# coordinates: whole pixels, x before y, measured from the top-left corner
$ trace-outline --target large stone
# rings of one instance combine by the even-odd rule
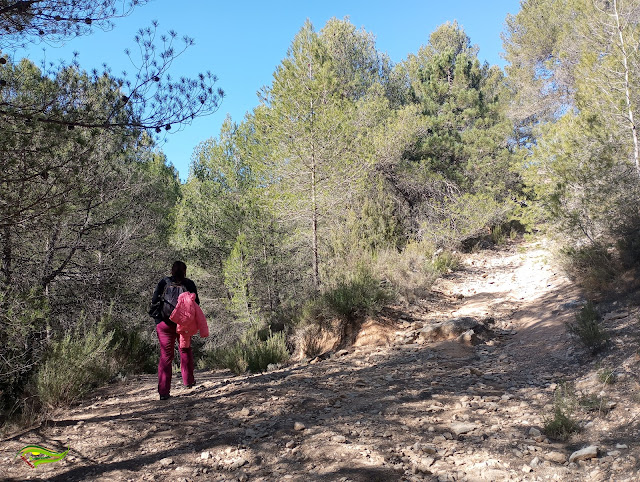
[[[413,468],[414,473],[419,473],[430,474],[429,467],[434,464],[435,459],[431,457],[422,457],[415,462]]]
[[[554,451],[545,455],[545,458],[550,461],[560,464],[564,464],[567,460],[567,459],[566,455],[560,452]]]
[[[434,445],[417,443],[414,446],[414,450],[417,451],[425,453],[431,455],[433,455],[437,453],[437,449]]]
[[[234,458],[228,461],[227,460],[228,467],[227,465],[228,470],[233,471],[238,469],[248,464],[248,462],[244,457],[240,456],[241,457]]]
[[[475,328],[482,326],[480,322],[474,318],[468,317],[461,317],[441,322],[433,323],[426,326],[419,332],[419,340],[427,342],[457,338],[461,335],[470,331],[474,331]]]
[[[457,436],[470,432],[478,428],[477,425],[470,423],[455,423],[450,426],[451,431]]]
[[[598,447],[593,445],[592,445],[575,452],[570,456],[569,461],[570,463],[578,461],[591,459],[593,458],[597,458],[598,454]]]
[[[482,479],[489,481],[496,481],[509,480],[510,476],[508,472],[502,470],[496,469],[489,469],[482,472]]]
[[[458,342],[470,346],[477,345],[480,341],[478,337],[473,329],[466,331],[459,335],[456,339]]]
[[[541,436],[541,431],[538,429],[534,427],[531,427],[528,432],[529,437],[534,438],[534,439]]]

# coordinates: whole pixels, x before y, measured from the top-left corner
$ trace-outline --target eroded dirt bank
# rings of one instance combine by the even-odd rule
[[[551,263],[544,245],[519,245],[467,255],[462,269],[436,282],[432,297],[405,310],[387,309],[381,317],[395,325],[391,342],[376,346],[383,339],[370,332],[366,344],[339,351],[324,360],[305,361],[263,374],[234,377],[230,372],[198,372],[195,389],[174,388],[170,401],[157,401],[156,376],[143,376],[104,388],[81,405],[59,412],[51,424],[2,441],[2,471],[6,480],[211,480],[374,481],[451,480],[484,481],[496,480],[629,481],[639,479],[640,431],[636,344],[638,312],[613,305],[604,322],[612,334],[612,347],[599,359],[592,359],[564,330],[583,301],[578,291]],[[564,379],[575,383],[577,397],[599,399],[597,411],[583,404],[574,415],[584,428],[566,442],[550,440],[542,432],[545,417],[552,416],[553,393]],[[64,461],[31,468],[14,455],[28,443],[55,448],[72,447]],[[461,320],[478,326],[462,333],[432,329]],[[587,446],[596,446],[596,452],[571,460],[572,454]],[[611,372],[617,383],[605,384],[599,374]]]

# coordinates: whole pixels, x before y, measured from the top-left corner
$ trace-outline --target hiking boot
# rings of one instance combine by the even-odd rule
[[[168,400],[170,397],[170,395],[168,394],[166,395],[160,395],[160,400]]]

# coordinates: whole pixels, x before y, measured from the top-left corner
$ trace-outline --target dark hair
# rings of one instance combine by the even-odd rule
[[[181,261],[175,261],[172,266],[171,271],[173,278],[177,281],[183,281],[186,277],[186,271],[187,267],[185,263]]]

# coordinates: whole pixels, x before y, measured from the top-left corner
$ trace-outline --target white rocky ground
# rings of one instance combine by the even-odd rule
[[[3,439],[0,457],[5,480],[87,480],[364,481],[459,480],[463,481],[540,480],[581,481],[631,481],[640,479],[640,433],[637,341],[638,313],[621,306],[613,306],[604,323],[613,335],[610,349],[593,359],[565,331],[565,321],[571,321],[584,300],[570,282],[553,268],[543,244],[484,251],[465,256],[463,269],[437,281],[432,297],[404,310],[398,307],[386,309],[377,320],[368,321],[354,346],[321,359],[308,360],[259,375],[234,376],[227,372],[198,372],[198,385],[191,390],[176,388],[170,401],[157,401],[155,376],[143,376],[107,387],[82,404],[60,412],[50,424]],[[582,400],[574,415],[583,429],[565,442],[548,439],[543,430],[545,418],[551,417],[554,392],[564,380],[575,383],[577,399]],[[14,455],[27,443],[61,449],[69,445],[72,449],[64,461],[31,468]],[[603,383],[606,374],[616,383]]]

